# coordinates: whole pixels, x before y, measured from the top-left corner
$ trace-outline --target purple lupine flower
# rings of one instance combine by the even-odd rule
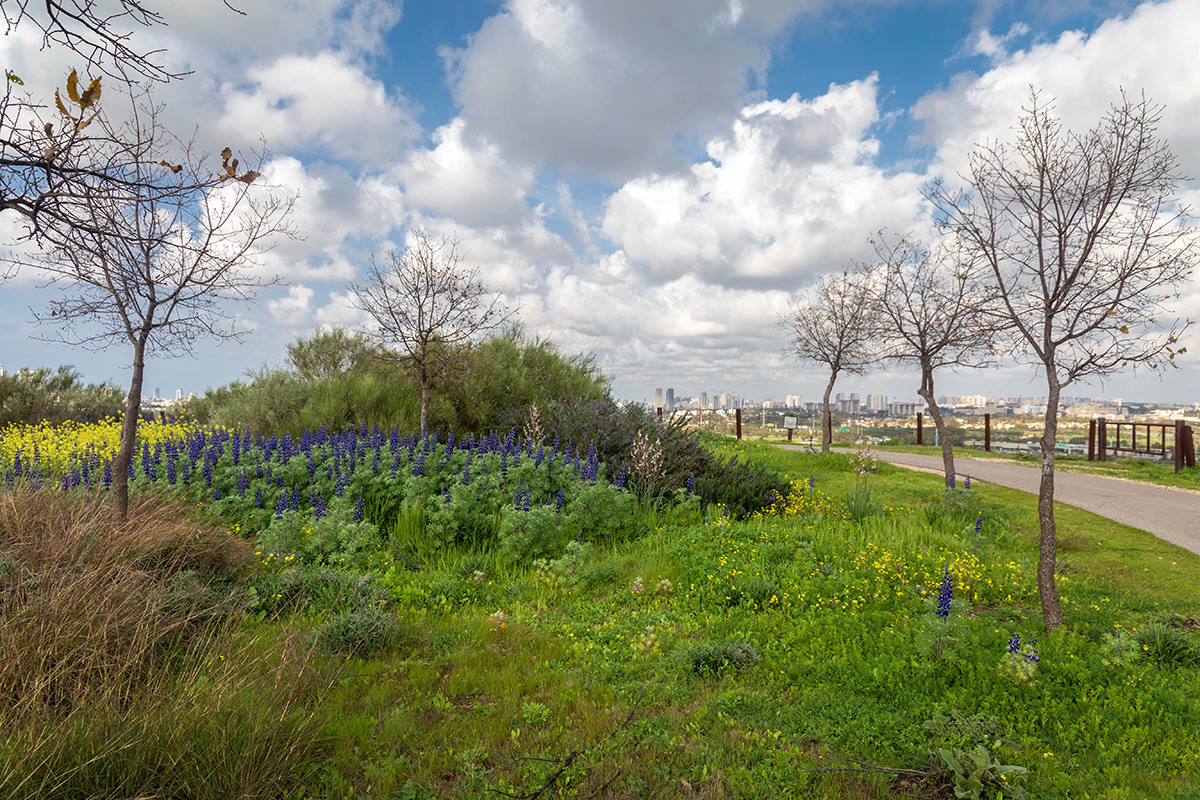
[[[941,584],[936,614],[944,620],[947,620],[950,612],[953,595],[953,581],[946,564],[944,575]]]
[[[222,498],[222,492],[219,487],[214,489],[214,501],[220,501]]]
[[[976,534],[980,533],[982,528],[984,517],[983,512],[980,512],[975,523],[974,527]]]
[[[564,491],[560,488],[557,493],[555,507],[556,513],[561,514],[565,500]]]
[[[1034,663],[1038,663],[1040,659],[1039,651],[1034,647],[1037,643],[1037,639],[1031,639],[1028,643],[1029,652],[1026,656],[1027,660]]]
[[[965,488],[966,490],[970,490],[971,486],[971,477],[967,474],[965,481]]]
[[[626,470],[622,467],[614,477],[613,484],[616,488],[625,488],[627,477]]]
[[[1019,653],[1020,647],[1020,633],[1014,633],[1010,635],[1008,643],[1008,654],[1014,654]]]
[[[174,460],[168,457],[167,466],[167,476],[168,484],[172,486],[176,484],[177,476],[176,465]]]
[[[237,482],[236,490],[239,497],[244,497],[249,483],[249,478],[244,472],[239,474]]]
[[[275,502],[275,512],[274,516],[276,520],[280,520],[283,518],[284,512],[288,510],[289,502],[287,493],[280,493]]]
[[[694,480],[695,482],[694,474],[689,474],[686,484],[686,489],[689,494],[694,492]]]
[[[264,498],[260,487],[256,487],[256,491],[255,500],[256,508],[264,508]]]
[[[106,490],[110,488],[113,480],[111,465],[111,462],[106,461],[104,465],[103,482],[104,487]]]
[[[956,475],[952,473],[949,477],[949,489],[956,489]]]
[[[362,491],[360,489],[360,495],[358,499],[355,503],[353,514],[353,520],[356,524],[362,521],[365,507],[365,498]]]

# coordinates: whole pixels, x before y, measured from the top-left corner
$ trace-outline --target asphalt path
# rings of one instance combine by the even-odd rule
[[[1164,487],[1137,481],[1071,472],[1055,471],[1055,500],[1148,532],[1165,541],[1200,555],[1200,492]],[[970,476],[972,481],[979,480],[1035,494],[1039,492],[1040,468],[990,459],[972,459],[955,455],[955,467],[960,479]],[[892,464],[919,470],[942,472],[942,457],[902,453],[878,452],[878,457]],[[807,451],[807,447],[782,445],[786,449]]]

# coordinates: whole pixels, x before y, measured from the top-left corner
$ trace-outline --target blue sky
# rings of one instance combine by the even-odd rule
[[[1200,175],[1200,84],[1193,69],[1200,40],[1200,0],[1156,2],[879,0],[460,0],[452,3],[376,0],[244,0],[236,16],[216,0],[163,6],[168,27],[134,34],[146,49],[163,47],[169,65],[194,74],[156,90],[174,130],[197,133],[214,152],[226,144],[248,149],[264,134],[272,155],[261,171],[274,188],[299,196],[293,221],[304,240],[281,243],[266,259],[283,283],[235,312],[250,332],[242,343],[202,344],[195,358],[160,358],[148,364],[146,387],[199,393],[282,359],[286,343],[323,325],[363,325],[345,293],[372,254],[401,246],[413,225],[458,237],[465,260],[515,304],[528,331],[550,337],[568,351],[594,352],[623,399],[651,399],[654,387],[673,387],[677,395],[728,392],[754,397],[819,396],[825,376],[784,357],[776,319],[817,275],[869,255],[866,238],[874,229],[927,230],[919,188],[935,177],[956,178],[976,142],[1006,137],[1033,85],[1054,98],[1067,125],[1091,127],[1125,87],[1166,105],[1161,127],[1188,175]],[[26,270],[0,287],[0,360],[7,368],[74,363],[89,380],[126,383],[129,355],[120,349],[94,353],[38,341],[29,308],[44,308],[56,294]],[[1139,372],[1067,393],[1200,402],[1200,371],[1186,364],[1160,380]],[[938,379],[942,394],[1043,395],[1044,382],[1031,366],[1011,362],[985,371],[948,372]],[[41,49],[31,27],[0,39],[5,66],[20,73],[34,92],[51,93],[72,59]],[[917,375],[893,369],[839,382],[838,389],[915,399]],[[1198,316],[1200,293],[1189,283],[1176,306],[1179,316]],[[1200,183],[1181,185],[1181,198],[1195,206]],[[0,235],[18,235],[17,220],[0,219]],[[1195,331],[1183,343],[1200,356]]]

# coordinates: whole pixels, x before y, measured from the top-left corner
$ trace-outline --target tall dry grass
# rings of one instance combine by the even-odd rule
[[[253,559],[250,545],[225,531],[200,522],[186,508],[149,495],[136,500],[124,525],[115,525],[106,506],[86,495],[44,491],[0,493],[0,798],[107,797],[281,797],[313,768],[323,725],[315,708],[330,676],[314,666],[311,650],[300,633],[277,633],[266,627],[248,635],[234,583]]]

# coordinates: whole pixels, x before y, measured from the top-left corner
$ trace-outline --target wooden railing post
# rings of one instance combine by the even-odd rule
[[[1097,420],[1097,437],[1099,449],[1099,455],[1098,460],[1105,463],[1107,459],[1107,421],[1105,417],[1102,417]]]
[[[985,452],[991,452],[991,413],[984,413],[985,429],[985,444],[984,446]]]
[[[917,414],[916,441],[917,445],[923,445],[923,414],[919,411]]]
[[[1184,441],[1185,437],[1184,428],[1184,420],[1175,419],[1174,444],[1174,461],[1175,471],[1177,474],[1182,471],[1185,462],[1184,453]]]
[[[1096,419],[1089,420],[1088,447],[1088,452],[1087,461],[1094,461],[1096,452],[1096,436],[1097,428]]]
[[[738,407],[735,411],[736,439],[741,440],[742,438],[742,410]]]

